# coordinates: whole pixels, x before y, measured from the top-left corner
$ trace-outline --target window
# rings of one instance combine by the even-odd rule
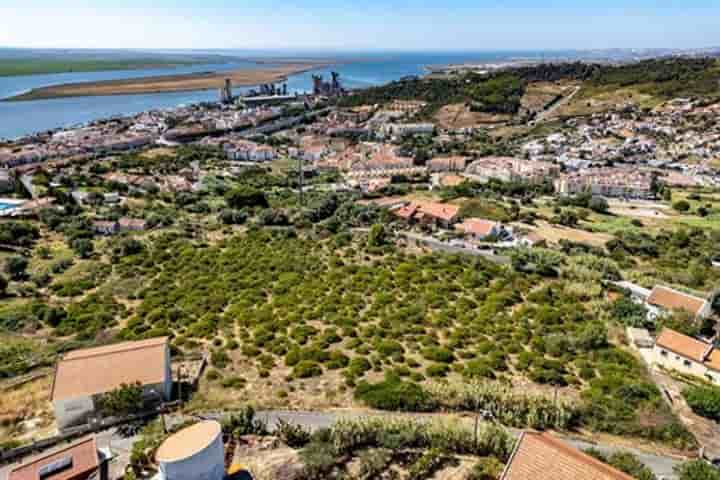
[[[688,360],[684,360],[684,366],[690,368],[692,365],[690,361]]]
[[[666,357],[668,356],[668,352],[665,350],[661,350],[660,352],[661,356]]]

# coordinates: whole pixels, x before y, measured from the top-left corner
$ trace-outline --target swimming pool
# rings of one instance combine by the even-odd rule
[[[0,200],[0,212],[3,212],[9,210],[14,209],[20,206],[25,202],[21,201],[14,201]]]

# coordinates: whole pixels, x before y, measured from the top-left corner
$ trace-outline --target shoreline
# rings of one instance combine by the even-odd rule
[[[245,69],[223,72],[210,71],[187,74],[146,77],[126,79],[71,83],[61,84],[38,88],[0,100],[4,102],[18,102],[78,97],[170,93],[209,90],[221,88],[225,79],[230,78],[234,87],[246,87],[269,83],[285,82],[289,76],[328,66],[336,62],[314,63],[309,62],[271,66],[255,69]]]

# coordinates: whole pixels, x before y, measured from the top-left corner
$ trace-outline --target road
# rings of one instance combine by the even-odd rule
[[[432,237],[406,232],[402,232],[400,235],[405,238],[415,242],[424,244],[434,251],[441,251],[449,253],[456,253],[465,254],[482,257],[496,264],[510,264],[510,258],[498,255],[486,250],[480,250],[472,248],[467,248],[459,246],[451,245],[449,243],[443,242]]]
[[[267,422],[268,426],[271,431],[275,428],[280,420],[302,426],[311,431],[323,428],[328,428],[340,420],[350,420],[364,418],[371,416],[390,417],[408,417],[430,421],[450,417],[442,414],[409,414],[387,413],[325,412],[266,411],[259,411],[257,416]],[[629,452],[633,454],[653,471],[659,480],[675,480],[674,467],[683,461],[663,456],[651,454],[637,449],[623,448],[607,445],[597,444],[567,436],[560,436],[564,441],[576,448],[581,450],[592,448],[606,454],[610,454],[620,451]],[[511,434],[518,437],[522,430],[508,429]],[[209,414],[206,418],[218,418],[219,414]]]
[[[539,113],[535,118],[530,124],[531,126],[543,121],[546,119],[562,106],[563,106],[570,102],[575,95],[580,91],[581,87],[577,85],[574,89],[572,93],[558,101],[547,109]]]
[[[420,421],[436,421],[446,419],[457,419],[458,415],[436,414],[410,414],[387,412],[314,412],[269,410],[256,412],[257,418],[264,420],[267,424],[270,431],[273,431],[281,420],[290,423],[302,426],[311,431],[330,427],[340,420],[355,420],[372,417],[395,418],[410,418]],[[677,459],[648,453],[637,449],[627,448],[620,448],[610,445],[597,444],[567,436],[559,436],[566,442],[576,448],[582,450],[589,448],[594,448],[604,453],[609,454],[619,451],[629,452],[633,454],[653,471],[659,480],[677,480],[673,467],[683,462]],[[118,434],[116,429],[112,428],[97,434],[97,443],[99,448],[109,448],[114,456],[111,466],[111,474],[119,475],[129,459],[129,455],[133,444],[138,437],[127,438]],[[219,420],[227,414],[224,412],[210,412],[193,418]],[[184,421],[188,417],[173,416],[167,415],[166,420],[168,426]],[[0,467],[0,480],[5,480],[11,466]],[[522,430],[516,429],[507,429],[513,436],[518,437]],[[465,417],[471,422],[471,417]]]

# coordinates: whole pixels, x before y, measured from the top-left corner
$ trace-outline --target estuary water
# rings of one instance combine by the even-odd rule
[[[170,108],[193,103],[218,100],[217,90],[204,91],[95,97],[80,97],[18,102],[0,101],[0,138],[10,139],[61,127],[67,127],[119,115],[133,115],[147,110]],[[464,63],[546,58],[550,55],[557,56],[561,52],[523,52],[461,52],[439,53],[329,53],[313,55],[313,58],[342,58],[345,62],[329,67],[325,67],[291,76],[287,81],[289,92],[308,92],[312,87],[312,74],[320,74],[328,78],[331,71],[338,71],[345,88],[359,88],[382,84],[411,75],[420,75],[426,72],[425,67]],[[66,83],[120,79],[212,71],[226,71],[244,68],[263,68],[254,62],[237,60],[230,63],[186,66],[137,70],[51,74],[11,77],[0,77],[0,99],[14,96],[34,88]],[[248,88],[235,88],[235,93],[241,93]],[[299,59],[309,57],[298,55]]]

